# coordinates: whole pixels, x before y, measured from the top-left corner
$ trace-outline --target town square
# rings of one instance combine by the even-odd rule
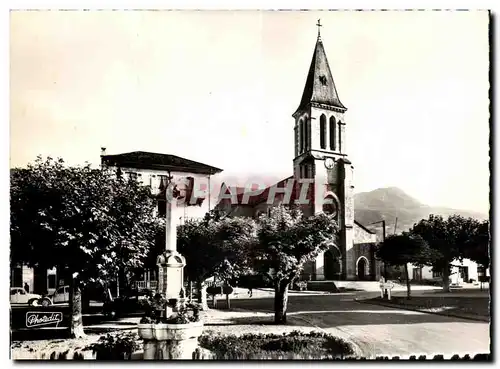
[[[10,351],[12,360],[134,360],[456,360],[491,361],[491,258],[489,140],[489,11],[464,11],[28,11],[10,13],[10,141]]]

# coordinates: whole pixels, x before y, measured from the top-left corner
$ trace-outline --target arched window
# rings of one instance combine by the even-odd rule
[[[302,152],[306,151],[307,129],[306,122],[303,120],[302,119],[301,123],[303,135],[302,136]]]
[[[326,149],[326,117],[323,113],[320,118],[320,145],[321,149]]]
[[[335,118],[332,116],[331,116],[329,121],[330,141],[330,150],[334,151],[336,148],[336,131]]]
[[[304,129],[303,121],[301,119],[299,122],[299,154],[302,153],[303,149],[303,145]]]
[[[341,146],[342,140],[341,134],[342,132],[342,123],[340,120],[338,123],[338,129],[339,135],[338,133],[339,150],[337,151],[341,152],[342,150],[342,144]]]
[[[295,156],[298,156],[299,146],[299,137],[298,139],[299,130],[297,126],[295,126],[294,129],[294,139],[295,144],[294,148],[295,152]]]
[[[305,119],[304,123],[305,127],[304,132],[304,151],[307,151],[309,147],[309,129],[310,125],[308,123],[308,119]]]
[[[336,217],[338,212],[337,205],[337,204],[333,196],[329,195],[324,199],[323,208],[323,212],[328,215],[332,215]]]

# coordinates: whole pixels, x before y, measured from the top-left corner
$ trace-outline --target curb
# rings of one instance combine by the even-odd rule
[[[432,314],[441,316],[457,318],[467,320],[478,321],[483,322],[490,323],[489,319],[457,315],[458,314],[447,314],[438,312],[424,311],[416,308],[412,308],[404,306],[399,306],[391,304],[368,301],[371,299],[359,299],[355,298],[354,301],[365,304],[382,306],[391,308],[396,309],[419,312],[428,314]]]
[[[347,337],[348,335],[340,331],[341,335],[336,335],[337,337],[342,339],[352,345],[354,352],[353,357],[363,357],[365,356],[361,348],[351,337]],[[294,320],[296,321],[300,321],[304,322],[310,326],[314,330],[320,331],[327,334],[334,335],[334,334],[329,333],[320,327],[314,324],[308,320],[304,318],[298,317],[292,317],[292,316],[288,318],[289,323]],[[235,312],[240,312],[251,313],[254,311],[248,309],[240,308],[231,308]],[[270,314],[275,312],[271,310],[260,311],[260,312]],[[287,324],[283,326],[294,326]]]
[[[351,345],[353,349],[354,353],[351,357],[364,357],[363,352],[363,351],[359,345],[351,338],[347,338],[345,333],[341,335],[343,336],[337,335],[337,337],[345,341]],[[317,326],[306,319],[304,318],[291,317],[290,320],[294,319],[295,320],[301,320],[305,322],[316,329],[330,335],[335,336],[334,334],[329,333],[323,329],[321,327]],[[344,359],[347,360],[349,359]]]

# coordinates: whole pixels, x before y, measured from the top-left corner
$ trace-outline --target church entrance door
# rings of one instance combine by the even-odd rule
[[[324,280],[340,280],[341,270],[341,266],[340,253],[336,247],[332,247],[331,249],[327,250],[324,254]]]
[[[366,272],[367,262],[365,258],[360,258],[358,262],[357,270],[358,278],[360,281],[366,280]]]

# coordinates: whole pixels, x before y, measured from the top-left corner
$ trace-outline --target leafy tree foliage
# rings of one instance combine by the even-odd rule
[[[489,248],[490,242],[489,221],[484,221],[482,222],[477,222],[477,223],[471,236],[467,243],[466,243],[463,255],[464,257],[472,260],[486,268],[489,268],[490,261]]]
[[[427,265],[431,264],[436,256],[436,254],[423,239],[421,236],[409,233],[410,232],[403,232],[402,234],[396,235],[391,235],[386,238],[384,243],[381,244],[377,251],[377,256],[386,263],[393,266],[404,266],[407,285],[407,298],[411,299],[411,289],[408,271],[408,262],[417,265]]]
[[[249,268],[248,250],[255,237],[255,223],[251,218],[225,217],[220,213],[214,210],[206,214],[205,219],[195,219],[189,220],[178,228],[177,249],[186,259],[185,272],[190,281],[196,282],[200,293],[200,301],[204,309],[208,309],[206,297],[206,286],[204,282],[209,278],[214,277],[227,281],[237,277]]]
[[[106,169],[92,169],[88,164],[82,167],[66,167],[62,159],[42,158],[38,157],[36,161],[25,168],[18,168],[11,171],[11,259],[13,263],[23,263],[33,267],[47,268],[56,267],[71,277],[71,302],[74,316],[72,320],[72,336],[80,336],[84,335],[81,320],[81,286],[93,282],[107,283],[114,279],[118,271],[142,266],[143,261],[154,240],[155,220],[153,216],[154,203],[149,189],[132,180],[127,181]]]
[[[275,291],[275,322],[279,324],[286,323],[286,317],[289,287],[292,281],[300,275],[306,262],[314,260],[321,251],[325,251],[336,238],[339,229],[331,216],[321,214],[306,218],[299,209],[278,206],[271,209],[270,216],[263,215],[258,219],[257,241],[253,249],[253,258],[256,264],[256,268],[272,280]]]
[[[485,241],[486,235],[485,226],[475,219],[471,218],[466,218],[459,215],[452,215],[445,220],[442,216],[430,215],[428,219],[423,219],[412,228],[410,232],[413,234],[419,235],[429,244],[430,248],[434,250],[436,256],[433,263],[433,269],[442,271],[443,277],[443,290],[449,292],[450,290],[450,273],[451,263],[456,259],[461,260],[474,250],[473,245],[482,245],[487,248]]]

